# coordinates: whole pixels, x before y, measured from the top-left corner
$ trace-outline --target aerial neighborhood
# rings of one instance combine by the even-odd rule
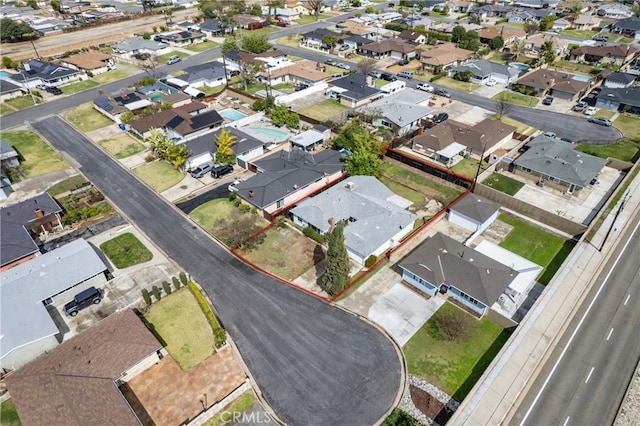
[[[130,2],[6,1],[0,7],[2,55],[0,78],[0,424],[67,424],[71,425],[368,424],[399,425],[492,424],[607,424],[640,416],[634,397],[640,390],[636,364],[640,349],[621,345],[638,339],[614,312],[637,308],[638,209],[640,194],[640,5],[626,1],[503,0],[491,3],[456,0],[142,0]],[[601,342],[617,346],[619,375],[605,379],[608,355],[599,358]],[[583,391],[593,376],[610,382],[611,393]],[[574,386],[576,393],[556,399],[553,386]],[[581,354],[569,349],[572,343],[594,348]],[[620,270],[613,282],[605,272]],[[590,332],[580,331],[586,317]]]

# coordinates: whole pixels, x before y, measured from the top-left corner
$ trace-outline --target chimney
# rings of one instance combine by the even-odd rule
[[[36,218],[42,218],[44,217],[44,213],[41,209],[37,208],[35,211]]]
[[[347,182],[346,187],[347,189],[352,190],[354,189],[355,185],[353,182]]]
[[[335,220],[332,216],[328,221],[329,225],[329,229],[328,229],[327,233],[332,233],[335,228]]]
[[[250,198],[253,198],[254,197],[254,193],[251,189],[248,194]]]

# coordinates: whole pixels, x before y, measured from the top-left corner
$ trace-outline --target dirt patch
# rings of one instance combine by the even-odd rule
[[[428,417],[440,425],[445,425],[452,415],[454,413],[446,408],[444,404],[425,391],[411,384],[410,389],[410,393],[412,401],[416,408],[417,408]]]

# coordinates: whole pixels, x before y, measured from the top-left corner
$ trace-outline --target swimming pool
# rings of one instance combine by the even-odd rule
[[[234,109],[224,109],[226,110],[219,111],[219,113],[222,117],[231,121],[236,121],[243,118],[247,116],[247,115]]]
[[[578,75],[574,75],[572,78],[573,80],[587,82],[591,81],[591,78],[587,76]]]
[[[9,77],[10,74],[5,71],[0,71],[0,79],[4,79],[8,77]]]
[[[249,127],[241,130],[246,130],[247,132],[255,134],[256,133],[263,135],[269,136],[271,141],[278,142],[284,140],[288,137],[288,133],[283,131],[276,130],[276,129],[261,127]]]
[[[513,62],[515,63],[510,63],[509,65],[520,69],[522,72],[526,72],[531,68],[527,65],[522,63],[517,63]]]

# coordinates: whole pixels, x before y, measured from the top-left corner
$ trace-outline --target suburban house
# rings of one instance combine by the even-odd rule
[[[152,40],[147,40],[140,36],[136,36],[122,42],[113,44],[112,47],[114,52],[119,54],[126,58],[130,58],[138,54],[148,54],[156,56],[160,56],[165,54],[171,52],[171,47],[169,44]]]
[[[599,27],[602,20],[598,16],[584,14],[580,14],[573,22],[573,27],[578,30],[589,31]]]
[[[449,70],[448,75],[453,78],[458,73],[463,73],[470,71],[473,76],[470,81],[477,83],[484,84],[490,80],[493,80],[499,83],[509,84],[515,81],[518,77],[521,71],[519,68],[489,61],[482,59],[466,61],[460,65]]]
[[[539,22],[543,18],[550,15],[555,15],[555,11],[548,9],[543,9],[525,9],[523,10],[517,9],[508,14],[508,23],[522,24],[528,21],[535,21]]]
[[[11,182],[7,176],[3,173],[0,172],[0,201],[3,200],[7,199],[14,191],[12,187]]]
[[[617,3],[610,4],[604,4],[598,7],[596,12],[597,16],[616,19],[628,18],[633,16],[634,12],[630,7],[623,4]]]
[[[377,40],[382,33],[381,29],[375,26],[368,26],[361,23],[357,22],[352,19],[348,19],[344,22],[336,24],[336,27],[343,31],[345,33],[363,36],[372,40]]]
[[[20,157],[18,153],[12,145],[6,140],[2,139],[0,142],[0,167],[3,171],[8,168],[14,168],[20,166]]]
[[[602,86],[605,88],[627,88],[632,86],[636,80],[636,76],[635,75],[619,72],[615,72],[610,74],[605,77]]]
[[[251,52],[240,50],[233,50],[226,53],[224,57],[226,61],[227,70],[241,70],[247,64],[257,64],[264,70],[267,68],[275,69],[281,67],[290,65],[294,62],[288,60],[285,53],[277,49],[273,49],[259,54],[255,54]]]
[[[24,88],[33,88],[41,84],[49,86],[56,86],[79,79],[81,73],[77,70],[68,68],[57,64],[34,59],[31,59],[22,63],[19,73],[13,74],[8,77],[11,82]]]
[[[66,21],[47,17],[42,18],[30,19],[25,22],[36,32],[42,35],[49,35],[58,33],[67,28],[71,27],[71,23]]]
[[[178,30],[174,31],[156,34],[154,37],[155,41],[166,43],[174,47],[182,47],[191,45],[199,43],[206,41],[206,35],[200,31],[184,30]]]
[[[154,128],[161,129],[165,132],[170,139],[183,139],[195,137],[210,130],[222,125],[224,120],[216,110],[209,110],[207,105],[200,102],[191,102],[191,103],[175,108],[158,112],[150,116],[142,117],[132,121],[128,125],[130,130],[139,136],[144,140],[149,136],[149,132]]]
[[[610,32],[615,33],[636,37],[640,32],[640,17],[631,17],[629,18],[620,19],[610,24]]]
[[[0,271],[5,271],[40,255],[38,236],[42,233],[46,234],[54,228],[63,229],[61,218],[62,209],[49,194],[45,193],[6,207],[0,208]]]
[[[207,62],[182,69],[186,73],[174,78],[176,78],[185,82],[191,87],[198,88],[205,86],[210,87],[215,87],[226,84],[227,80],[225,74],[224,67],[218,62]]]
[[[128,309],[123,312],[112,314],[93,327],[57,347],[21,369],[4,378],[23,424],[41,424],[45,418],[48,424],[61,424],[76,426],[98,423],[136,426],[142,423],[119,388],[122,383],[155,364],[166,354],[161,344],[132,310]]]
[[[92,51],[85,52],[65,58],[61,62],[61,64],[73,69],[85,72],[90,72],[94,75],[99,75],[115,68],[115,65],[111,55],[92,50]]]
[[[640,114],[640,86],[635,87],[617,88],[603,88],[596,98],[596,107],[614,111],[624,112],[628,112],[636,114]]]
[[[426,43],[427,38],[424,34],[420,33],[410,30],[403,30],[399,33],[398,37],[403,40],[417,44],[421,45]]]
[[[185,143],[191,155],[185,164],[185,169],[189,170],[208,162],[215,163],[217,148],[217,138],[223,129],[217,129],[216,131],[198,136],[187,141]],[[232,147],[233,152],[236,157],[236,163],[242,167],[247,167],[248,162],[258,157],[264,153],[264,143],[261,141],[233,127],[225,127],[224,129],[237,138]]]
[[[472,56],[475,52],[459,48],[455,43],[443,43],[420,53],[420,60],[424,69],[435,70],[447,70],[458,65]]]
[[[229,30],[227,26],[216,19],[207,19],[200,23],[193,29],[197,29],[203,33],[208,39],[219,37],[223,37]]]
[[[93,107],[104,115],[116,122],[120,122],[119,116],[126,111],[130,111],[134,112],[145,108],[154,104],[146,95],[132,90],[126,90],[121,93],[113,96],[99,95],[93,102]]]
[[[358,53],[377,59],[389,57],[397,59],[404,59],[411,60],[416,57],[416,44],[402,39],[386,39],[388,40],[375,41],[371,43],[362,45],[358,50]]]
[[[539,55],[542,46],[547,42],[551,42],[553,47],[554,52],[559,56],[562,56],[566,53],[569,43],[568,41],[564,39],[554,35],[550,35],[539,33],[537,33],[527,37],[524,41],[524,46],[527,52],[534,54]]]
[[[344,177],[342,154],[337,151],[329,149],[312,154],[303,150],[297,149],[290,152],[280,151],[250,163],[250,168],[255,169],[258,173],[245,181],[233,185],[229,188],[246,202],[263,211],[264,216],[270,218],[277,212],[293,206],[306,197],[330,186]]]
[[[508,125],[499,120],[486,119],[472,126],[453,120],[448,120],[435,126],[428,131],[412,139],[412,150],[450,167],[468,155],[483,156],[483,158],[498,149],[513,138],[516,127]]]
[[[589,87],[589,81],[576,80],[573,75],[558,71],[546,69],[535,69],[516,81],[515,89],[522,92],[529,92],[535,96],[539,96],[552,95],[561,99],[570,100],[575,100],[583,96]]]
[[[629,45],[622,44],[618,45],[596,46],[582,46],[572,49],[570,53],[570,60],[578,62],[586,62],[592,64],[603,64],[620,65],[633,59],[634,56],[638,53],[638,49]]]
[[[478,196],[471,192],[469,192],[461,198],[452,206],[448,209],[446,213],[448,221],[457,225],[475,234],[480,234],[490,226],[498,217],[500,210],[500,205]]]
[[[0,79],[0,100],[4,101],[10,99],[16,98],[17,97],[24,96],[26,92],[21,86],[10,81],[4,79]]]
[[[560,32],[566,29],[567,29],[571,28],[572,24],[573,23],[569,20],[564,18],[561,18],[554,21],[552,27],[552,31],[556,32]]]
[[[487,27],[482,29],[478,31],[478,35],[482,43],[488,43],[492,40],[497,37],[501,37],[503,40],[505,45],[509,45],[525,38],[526,36],[526,32],[520,29],[501,26],[502,27]]]
[[[0,320],[0,328],[3,336],[0,351],[0,367],[5,370],[15,370],[30,362],[45,352],[57,346],[62,340],[62,333],[48,311],[48,306],[54,303],[54,299],[64,303],[72,299],[78,291],[107,282],[107,267],[94,248],[82,239],[78,239],[3,272],[0,284],[2,294]]]
[[[379,117],[372,122],[375,127],[381,126],[387,128],[393,131],[394,136],[400,137],[412,133],[424,125],[424,121],[432,115],[433,111],[428,105],[430,94],[424,92],[411,89],[406,89],[378,100],[361,109],[379,111]]]
[[[344,229],[345,245],[349,256],[361,265],[371,256],[378,257],[393,247],[412,231],[417,216],[405,210],[413,203],[395,194],[377,179],[371,176],[353,176],[348,179],[314,196],[305,199],[290,211],[293,222],[302,227],[310,227],[322,234],[327,233],[331,227],[330,221],[345,221],[346,225]]]
[[[314,151],[326,142],[331,138],[331,130],[324,125],[318,124],[311,129],[298,134],[290,138],[289,142],[292,150],[298,148],[307,151]]]
[[[528,142],[529,149],[516,158],[509,167],[509,171],[520,172],[532,175],[538,178],[538,184],[543,185],[549,183],[566,190],[568,194],[594,183],[598,175],[607,162],[607,159],[600,158],[573,150],[573,144],[541,135]]]
[[[263,27],[265,21],[262,17],[245,14],[234,15],[234,20],[238,27],[243,29],[254,30],[259,29]]]
[[[269,81],[271,85],[283,83],[304,84],[302,85],[311,86],[327,81],[331,79],[331,75],[323,71],[323,66],[317,62],[306,60],[301,60],[291,65],[273,70],[269,69],[260,73],[261,78],[265,81]]]
[[[323,28],[318,28],[311,31],[302,34],[300,46],[304,47],[308,47],[318,49],[327,49],[330,48],[323,43],[323,38],[328,35],[341,39],[345,37],[345,36],[339,33]]]
[[[300,18],[300,14],[306,12],[306,9],[302,7],[299,9],[295,7],[293,8],[284,8],[276,7],[274,11],[274,16],[277,20],[281,20],[286,23],[290,23]],[[268,7],[263,8],[263,13],[266,14]]]
[[[479,17],[483,18],[494,18],[496,17],[501,18],[505,18],[508,14],[514,10],[514,8],[510,6],[495,4],[485,4],[475,8],[469,14],[481,16]]]
[[[340,103],[352,108],[358,107],[369,103],[384,96],[380,90],[370,86],[367,82],[367,78],[361,73],[354,73],[328,82],[329,86],[325,93],[329,97],[340,101]]]
[[[344,46],[346,45],[355,51],[362,46],[371,42],[371,40],[365,37],[357,35],[348,35],[342,39],[343,45]],[[338,56],[343,55],[345,51],[338,50]],[[351,50],[347,50],[346,52],[351,52]]]
[[[509,287],[515,282],[519,275],[518,271],[439,232],[424,241],[403,260],[399,264],[405,282],[433,297],[439,292],[445,294],[450,298],[481,316],[485,315],[488,309],[505,298],[510,291]]]
[[[474,9],[478,5],[476,3],[468,1],[460,0],[449,0],[447,4],[450,6],[451,11],[458,13],[468,13]]]

